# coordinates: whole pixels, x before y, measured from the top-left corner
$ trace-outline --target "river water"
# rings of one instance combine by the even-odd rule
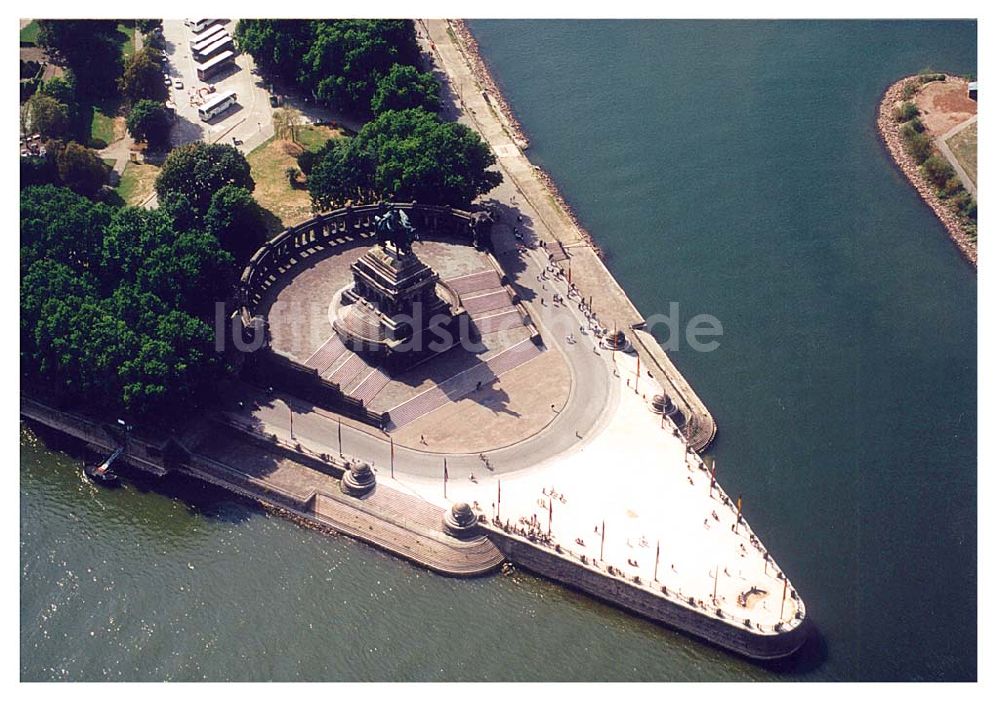
[[[21,429],[21,674],[23,679],[326,680],[965,680],[976,678],[976,277],[882,149],[873,121],[882,90],[900,76],[928,67],[962,74],[976,72],[975,22],[621,22],[473,21],[470,26],[532,142],[530,157],[553,175],[582,221],[606,251],[614,274],[644,314],[664,313],[677,301],[682,324],[698,313],[714,314],[725,327],[719,350],[703,354],[683,346],[672,357],[719,420],[720,434],[711,452],[728,493],[743,495],[746,516],[802,594],[819,633],[801,656],[782,666],[757,666],[522,573],[468,581],[438,577],[358,543],[305,530],[212,488],[137,478],[118,491],[97,490],[80,477],[75,457]]]

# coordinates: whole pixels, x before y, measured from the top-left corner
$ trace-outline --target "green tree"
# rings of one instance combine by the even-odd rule
[[[307,187],[311,197],[313,209],[317,211],[328,211],[345,205],[349,202],[362,203],[377,200],[377,194],[373,191],[372,176],[375,164],[362,163],[356,149],[352,148],[352,140],[345,139],[329,140],[312,161],[307,172]]]
[[[71,106],[76,103],[75,85],[71,73],[66,76],[55,76],[44,82],[39,88],[39,92],[53,98],[64,105]]]
[[[164,84],[162,70],[157,58],[157,51],[151,47],[145,46],[142,50],[133,54],[125,60],[124,70],[118,82],[119,89],[124,97],[131,103],[135,103],[141,100],[149,100],[163,103],[167,96],[167,89]]]
[[[122,34],[117,30],[117,20],[37,20],[39,28],[38,41],[53,61],[71,70],[76,79],[78,92],[87,97],[104,98],[115,91],[115,82],[122,72],[121,48]]]
[[[217,238],[222,248],[229,252],[240,266],[244,265],[265,240],[266,234],[266,226],[261,208],[246,189],[232,185],[227,185],[214,193],[205,220],[206,229]]]
[[[112,210],[102,203],[96,203],[64,188],[51,185],[24,188],[20,195],[20,210],[21,258],[22,272],[35,261],[43,258],[62,263],[79,272],[97,272],[101,263],[101,251],[105,228],[111,220]]]
[[[109,168],[95,152],[75,142],[71,141],[57,151],[56,156],[56,165],[61,183],[74,192],[90,197],[96,196],[107,182]]]
[[[129,113],[126,121],[127,129],[134,139],[147,142],[150,146],[157,147],[167,144],[169,140],[171,122],[169,112],[163,103],[154,100],[142,99],[135,103]]]
[[[318,22],[314,25],[315,39],[301,60],[300,83],[321,100],[358,113],[369,112],[378,77],[388,73],[393,64],[416,64],[420,57],[413,22],[409,20],[368,20],[355,19]]]
[[[162,19],[140,19],[135,21],[136,23],[136,27],[142,34],[147,35],[154,32],[162,31]]]
[[[390,110],[403,110],[411,108],[422,108],[429,112],[439,112],[441,105],[438,82],[432,74],[420,71],[416,67],[408,65],[393,64],[388,73],[378,79],[371,105],[372,112],[377,115]]]
[[[140,289],[153,294],[160,298],[173,309],[178,309],[203,319],[213,318],[217,303],[225,303],[229,300],[235,280],[234,259],[229,253],[222,249],[218,240],[213,235],[204,232],[192,231],[178,234],[176,240],[169,245],[155,248],[147,256],[138,272],[136,280]]]
[[[289,82],[297,80],[301,58],[308,50],[314,40],[314,26],[319,23],[308,20],[261,20],[245,19],[238,22],[234,31],[234,37],[239,48],[253,57],[256,64],[265,74]]]
[[[218,363],[212,348],[212,336],[210,327],[202,321],[182,312],[175,310],[157,318],[157,324],[137,340],[136,353],[121,364],[122,399],[125,406],[134,415],[147,416],[162,411],[164,407],[190,412],[191,406],[209,388]]]
[[[469,205],[474,198],[489,191],[501,182],[501,175],[490,167],[495,166],[495,157],[477,134],[461,124],[441,121],[434,115],[420,109],[389,111],[370,122],[344,147],[334,143],[325,148],[322,158],[313,167],[308,179],[308,185],[315,207],[322,209],[341,204],[347,200],[366,201],[389,199],[463,207]]]
[[[42,92],[36,92],[26,103],[23,118],[22,132],[28,133],[37,132],[48,138],[57,138],[67,135],[70,124],[69,106]]]
[[[252,192],[255,186],[250,173],[250,167],[244,156],[235,147],[225,144],[193,143],[174,149],[167,157],[155,183],[155,190],[161,200],[171,193],[177,193],[185,195],[194,211],[200,216],[204,216],[210,205],[213,194],[226,185],[235,185]]]

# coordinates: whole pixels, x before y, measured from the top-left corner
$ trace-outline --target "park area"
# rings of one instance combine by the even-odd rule
[[[116,190],[125,205],[136,206],[141,205],[153,195],[156,178],[160,171],[160,167],[150,164],[128,162],[125,167]]]
[[[306,188],[305,180],[298,167],[297,156],[304,151],[317,152],[329,139],[340,138],[344,136],[338,129],[320,125],[304,125],[297,130],[296,137],[297,143],[290,140],[273,137],[247,155],[255,185],[253,196],[261,206],[275,215],[283,229],[309,218],[313,214],[310,196]],[[288,174],[290,168],[296,169],[297,173],[294,188]],[[272,226],[278,226],[276,221]]]

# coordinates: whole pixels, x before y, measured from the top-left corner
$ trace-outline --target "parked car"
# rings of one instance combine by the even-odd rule
[[[172,84],[172,80],[169,74],[165,73],[163,75],[164,80],[164,84],[168,87]]]
[[[178,79],[174,81],[174,87],[178,90],[180,90],[184,88],[182,80]]]

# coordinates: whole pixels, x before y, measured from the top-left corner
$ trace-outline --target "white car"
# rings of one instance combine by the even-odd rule
[[[164,73],[163,76],[164,80],[164,84],[168,87],[172,84],[172,80],[169,74]]]
[[[182,80],[178,79],[174,81],[174,87],[178,90],[180,90],[184,88]]]

